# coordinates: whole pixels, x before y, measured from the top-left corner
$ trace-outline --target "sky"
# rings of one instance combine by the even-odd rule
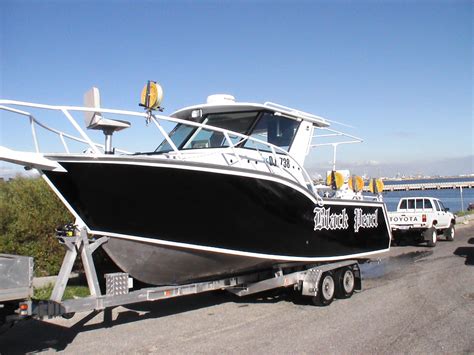
[[[93,86],[100,88],[103,107],[139,111],[140,91],[147,80],[157,80],[164,89],[164,115],[183,107],[205,102],[207,95],[218,93],[233,94],[237,101],[258,102],[272,101],[348,124],[354,128],[333,126],[364,139],[363,144],[342,146],[338,150],[337,168],[351,168],[355,173],[386,176],[401,174],[449,175],[474,173],[473,82],[473,3],[469,1],[110,1],[18,1],[1,0],[0,5],[0,98],[60,105],[83,105],[83,93]],[[131,151],[153,150],[162,139],[154,127],[145,125],[144,120],[134,120],[130,129],[114,136],[115,145]],[[32,150],[31,134],[26,120],[0,112],[0,145],[20,150]],[[327,147],[312,150],[305,164],[311,174],[323,174],[330,166],[332,151]],[[54,126],[71,131],[67,122],[60,115],[49,114],[37,117]],[[53,151],[59,150],[58,138],[40,134],[41,149]],[[13,166],[4,163],[0,168],[0,174],[7,175]],[[103,141],[101,134],[93,132],[94,140]]]

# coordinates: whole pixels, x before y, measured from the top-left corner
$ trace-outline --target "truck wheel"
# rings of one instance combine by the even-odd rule
[[[395,246],[399,245],[399,241],[398,238],[397,238],[393,235],[392,234],[391,245],[391,246]]]
[[[341,299],[343,298],[347,298],[351,297],[354,291],[355,287],[355,276],[353,270],[349,267],[345,267],[337,270],[336,275],[336,297]]]
[[[437,242],[437,232],[436,228],[432,227],[425,231],[425,239],[427,239],[427,245],[430,247],[435,247]]]
[[[454,224],[451,224],[444,232],[444,236],[445,236],[447,241],[452,241],[454,240],[455,232],[455,228]]]
[[[0,335],[4,333],[12,327],[13,327],[14,323],[15,322],[9,321],[7,322],[6,320],[2,319],[0,319]]]
[[[314,304],[318,306],[326,306],[332,303],[335,295],[335,282],[334,277],[332,272],[325,272],[322,276],[320,282],[318,286],[318,295],[312,298]]]

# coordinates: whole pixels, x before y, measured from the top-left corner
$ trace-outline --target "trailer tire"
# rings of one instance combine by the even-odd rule
[[[444,230],[444,233],[443,233],[446,238],[447,241],[452,241],[454,240],[455,232],[455,227],[453,223],[451,223],[451,224],[448,228]]]
[[[356,282],[354,273],[351,267],[344,267],[336,271],[336,298],[342,299],[351,297],[354,292],[355,288],[355,284]]]
[[[62,318],[67,319],[72,319],[74,317],[75,313],[76,312],[68,312],[70,313],[65,313],[61,315]]]
[[[431,227],[425,231],[425,239],[427,239],[427,245],[430,247],[435,247],[437,242],[437,231],[435,227]]]
[[[332,303],[334,299],[336,286],[335,283],[334,274],[329,271],[322,274],[321,279],[318,286],[318,291],[317,295],[312,298],[313,303],[318,306],[326,306]]]

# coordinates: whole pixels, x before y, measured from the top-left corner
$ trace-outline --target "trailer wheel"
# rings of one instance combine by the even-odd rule
[[[447,241],[453,241],[454,239],[455,232],[455,228],[454,224],[451,224],[444,232],[444,236],[445,236]]]
[[[72,319],[74,317],[75,313],[76,312],[71,312],[69,313],[65,313],[61,315],[62,318],[67,319]]]
[[[355,276],[352,268],[348,267],[340,268],[336,273],[336,298],[347,298],[351,297],[354,292],[355,286]]]
[[[318,306],[326,306],[332,303],[335,295],[335,282],[334,277],[332,272],[325,272],[322,276],[320,282],[318,286],[318,294],[312,298],[314,304]]]
[[[425,237],[427,240],[427,245],[430,247],[435,247],[437,242],[437,231],[435,227],[430,227],[432,228],[427,229],[425,233]]]

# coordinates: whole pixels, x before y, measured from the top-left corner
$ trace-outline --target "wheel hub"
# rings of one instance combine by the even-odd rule
[[[346,292],[351,292],[354,286],[354,276],[352,272],[348,271],[347,270],[344,274],[343,284]]]
[[[329,299],[333,297],[335,287],[333,279],[330,277],[326,277],[325,279],[324,277],[322,288],[323,295],[325,299]]]

